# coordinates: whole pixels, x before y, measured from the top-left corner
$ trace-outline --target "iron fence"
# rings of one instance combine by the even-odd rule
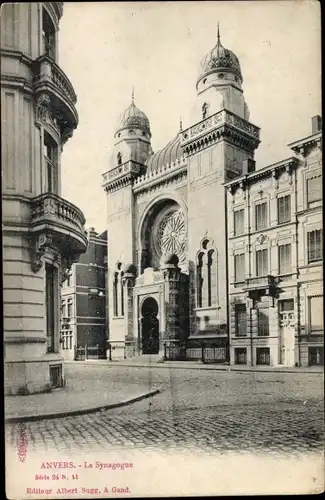
[[[95,346],[88,346],[87,344],[84,346],[75,346],[75,354],[74,358],[76,361],[80,361],[90,359],[106,359],[106,351],[105,347],[101,346],[98,344]]]

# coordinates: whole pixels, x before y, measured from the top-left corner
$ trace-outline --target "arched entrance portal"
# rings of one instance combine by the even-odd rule
[[[158,305],[156,300],[151,297],[147,297],[144,301],[142,305],[142,321],[141,319],[142,327],[142,354],[159,354],[159,320],[157,316],[158,314]]]

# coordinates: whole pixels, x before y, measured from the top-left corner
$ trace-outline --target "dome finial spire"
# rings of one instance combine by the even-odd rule
[[[180,117],[180,127],[179,131],[182,132],[183,128],[182,123],[182,117]]]
[[[217,41],[219,45],[220,43],[220,33],[219,22],[218,20],[217,27]]]
[[[132,87],[132,104],[134,104],[134,84]]]

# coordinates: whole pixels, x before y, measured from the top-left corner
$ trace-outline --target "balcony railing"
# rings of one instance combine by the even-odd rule
[[[251,299],[259,301],[262,296],[268,295],[275,298],[277,291],[277,281],[274,276],[270,275],[265,275],[267,276],[262,276],[249,278],[245,280],[245,284],[243,288],[248,294]]]
[[[49,96],[54,110],[64,124],[72,129],[75,129],[78,123],[78,114],[75,105],[78,98],[70,81],[66,75],[62,70],[51,58],[44,54],[35,61],[34,76],[34,87],[36,98],[37,99],[38,95],[45,94]]]
[[[50,232],[53,238],[57,240],[59,245],[70,245],[72,250],[84,252],[87,247],[87,234],[84,227],[85,222],[85,218],[81,210],[71,203],[55,194],[46,193],[34,198],[32,205],[32,211],[31,220],[33,232]],[[61,237],[65,234],[65,238]]]

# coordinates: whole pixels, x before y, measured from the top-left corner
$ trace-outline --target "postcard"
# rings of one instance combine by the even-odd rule
[[[6,495],[9,500],[28,500],[292,494],[316,494],[324,491],[324,378],[321,57],[320,3],[315,1],[246,1],[194,2],[7,2],[1,10],[2,207]]]

